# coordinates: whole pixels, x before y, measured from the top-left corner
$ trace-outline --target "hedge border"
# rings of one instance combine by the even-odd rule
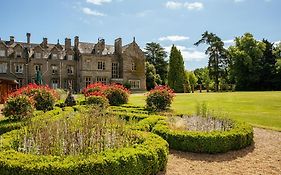
[[[152,130],[152,132],[160,136],[164,139],[169,143],[169,147],[176,150],[191,152],[200,153],[208,153],[212,154],[217,153],[223,153],[232,150],[238,150],[250,146],[253,142],[253,127],[245,123],[240,122],[232,120],[234,126],[228,131],[222,131],[224,132],[216,131],[209,132],[189,131],[179,131],[170,129],[167,121],[160,120],[155,126]]]
[[[156,134],[138,131],[134,131],[143,139],[143,143],[132,147],[118,149],[116,150],[106,151],[99,154],[94,154],[88,157],[68,156],[67,157],[34,155],[18,152],[12,149],[9,141],[18,130],[15,130],[3,135],[4,140],[0,154],[0,175],[36,175],[40,174],[45,175],[49,174],[56,175],[81,175],[85,174],[108,175],[120,175],[124,174],[129,175],[151,175],[156,174],[160,171],[165,170],[168,157],[168,143]]]

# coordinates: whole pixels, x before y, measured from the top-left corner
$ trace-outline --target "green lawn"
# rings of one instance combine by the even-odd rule
[[[213,110],[217,113],[225,114],[231,118],[238,120],[247,122],[255,126],[272,129],[276,130],[281,131],[281,92],[231,92],[227,93],[205,93],[183,94],[176,94],[176,97],[172,105],[172,109],[177,113],[190,114],[195,114],[197,104],[200,103],[205,102],[210,110]],[[145,105],[145,98],[144,94],[132,94],[128,102],[135,105]]]

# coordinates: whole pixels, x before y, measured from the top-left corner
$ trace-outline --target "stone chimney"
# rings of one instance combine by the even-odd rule
[[[9,46],[10,45],[12,45],[15,41],[15,40],[14,36],[10,36]]]
[[[43,38],[43,40],[41,44],[41,45],[43,48],[47,48],[48,46],[47,47],[48,43],[48,39],[47,38]]]
[[[74,41],[74,47],[77,48],[78,48],[79,44],[79,37],[77,36],[75,36]]]
[[[114,46],[115,50],[115,54],[119,55],[122,54],[122,39],[121,38],[117,38],[116,40],[115,38],[115,42]]]
[[[31,34],[30,33],[26,33],[27,41],[28,44],[30,44],[30,40]]]
[[[71,39],[69,38],[65,38],[65,50],[67,50],[71,49]]]

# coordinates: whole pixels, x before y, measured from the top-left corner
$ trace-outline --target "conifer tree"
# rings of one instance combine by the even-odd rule
[[[184,84],[186,81],[185,71],[184,67],[184,63],[183,58],[180,51],[173,45],[171,49],[169,60],[169,64],[168,79],[168,85],[176,92],[184,92]]]

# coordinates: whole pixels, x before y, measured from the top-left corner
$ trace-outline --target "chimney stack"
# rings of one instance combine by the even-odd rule
[[[9,44],[12,45],[15,41],[15,40],[14,36],[10,36],[10,40]]]
[[[67,50],[71,49],[71,39],[69,38],[65,38],[65,50]]]
[[[28,44],[30,44],[30,40],[31,34],[30,33],[26,33],[27,41]]]
[[[77,36],[75,36],[74,41],[74,47],[77,48],[78,48],[79,44],[79,37]]]
[[[115,50],[115,54],[120,55],[122,54],[122,39],[121,38],[117,38],[115,41],[115,45],[114,46]]]
[[[47,38],[43,38],[43,43],[42,41],[41,45],[43,48],[47,48],[48,43],[48,39]]]

